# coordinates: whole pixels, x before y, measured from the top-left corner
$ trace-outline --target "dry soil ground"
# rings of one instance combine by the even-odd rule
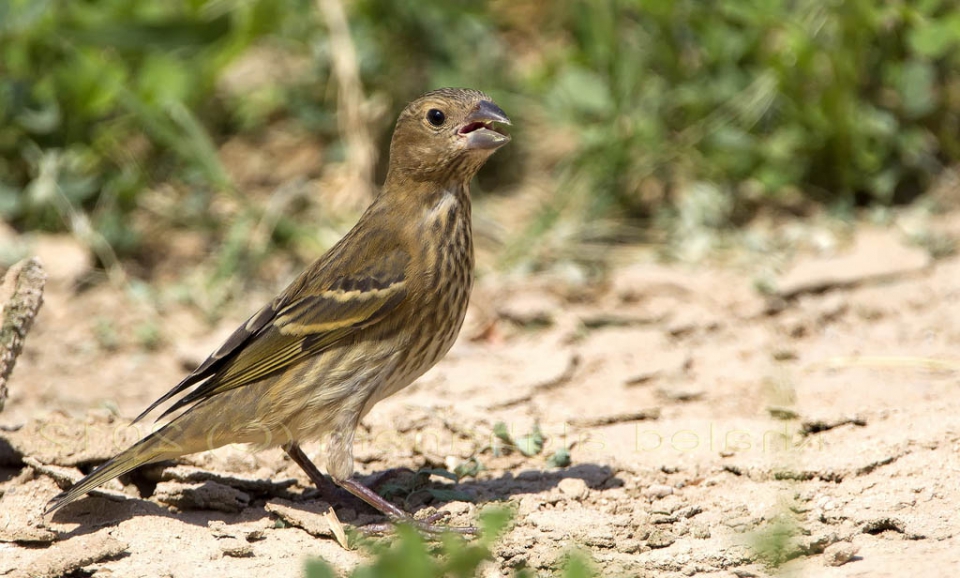
[[[760,294],[742,270],[639,264],[616,270],[603,285],[571,288],[553,278],[515,282],[488,278],[477,288],[466,331],[448,357],[418,383],[381,404],[366,418],[356,450],[359,475],[368,476],[393,468],[451,468],[474,456],[484,468],[456,484],[437,475],[419,489],[401,474],[379,486],[403,490],[394,499],[421,515],[447,509],[453,523],[469,523],[484,505],[507,501],[516,508],[515,524],[500,542],[486,576],[502,576],[523,565],[547,576],[570,548],[587,550],[604,576],[954,576],[960,568],[960,396],[960,257],[931,260],[923,250],[903,244],[899,232],[862,227],[851,243],[831,251],[799,257],[776,280],[775,293]],[[48,249],[51,279],[44,307],[11,382],[12,396],[0,418],[0,576],[298,576],[308,556],[322,556],[342,570],[363,561],[364,553],[340,547],[306,477],[278,450],[223,449],[128,477],[44,520],[40,514],[48,498],[137,435],[127,421],[176,382],[240,321],[244,311],[212,328],[187,309],[167,309],[160,317],[164,342],[151,351],[127,339],[138,334],[128,297],[106,283],[78,292]],[[518,438],[538,424],[547,439],[542,453],[494,452],[497,421]],[[372,512],[350,501],[337,507],[338,518],[348,525],[377,520]],[[571,465],[551,468],[546,459],[561,447],[570,447]],[[954,234],[960,233],[956,214],[938,225]]]

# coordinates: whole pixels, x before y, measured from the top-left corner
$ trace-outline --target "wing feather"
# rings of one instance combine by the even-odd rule
[[[410,258],[405,252],[396,249],[385,253],[350,274],[342,274],[324,283],[322,272],[330,259],[324,258],[306,271],[282,294],[255,314],[228,337],[226,341],[193,372],[138,416],[139,420],[163,403],[179,395],[183,396],[159,416],[164,417],[186,406],[235,388],[254,383],[327,349],[358,330],[376,324],[402,303],[407,294],[406,266]]]

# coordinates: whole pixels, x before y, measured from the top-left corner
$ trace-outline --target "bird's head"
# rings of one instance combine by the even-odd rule
[[[388,182],[391,178],[442,183],[451,182],[469,182],[493,152],[510,141],[510,137],[498,128],[497,124],[510,124],[509,118],[488,96],[477,90],[458,88],[443,88],[426,93],[409,104],[399,116],[391,143]]]

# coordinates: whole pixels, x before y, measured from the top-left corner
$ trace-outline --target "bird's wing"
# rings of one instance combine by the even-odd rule
[[[396,249],[381,254],[375,259],[355,267],[348,274],[341,271],[334,278],[329,258],[320,261],[300,276],[285,292],[259,311],[240,327],[192,373],[142,413],[138,420],[166,401],[185,392],[194,385],[200,384],[167,409],[160,417],[165,416],[185,406],[220,393],[255,382],[323,350],[358,330],[376,323],[397,307],[407,295],[406,266],[410,259],[406,252]],[[348,263],[356,260],[344,259],[338,263]]]

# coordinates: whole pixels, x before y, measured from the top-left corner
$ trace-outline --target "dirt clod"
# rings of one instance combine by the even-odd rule
[[[823,553],[823,558],[825,566],[841,566],[851,561],[858,552],[858,548],[849,542],[842,541],[834,543],[826,548]]]
[[[307,503],[295,504],[289,501],[281,499],[275,499],[268,502],[265,506],[266,511],[274,514],[288,524],[302,529],[312,535],[318,537],[334,537],[334,533],[329,523],[324,516],[331,506],[324,503]]]
[[[566,496],[578,500],[586,497],[589,490],[586,484],[582,479],[576,478],[563,478],[558,484],[559,491]]]
[[[103,530],[96,533],[78,537],[58,543],[43,552],[32,561],[29,567],[13,571],[9,576],[13,578],[53,578],[71,574],[86,566],[99,562],[116,558],[123,555],[127,549],[126,544],[110,535],[111,530]]]
[[[181,510],[212,510],[235,513],[244,509],[250,503],[250,496],[246,493],[229,486],[212,481],[208,481],[198,484],[183,484],[175,482],[163,482],[157,485],[153,498],[158,501]]]

